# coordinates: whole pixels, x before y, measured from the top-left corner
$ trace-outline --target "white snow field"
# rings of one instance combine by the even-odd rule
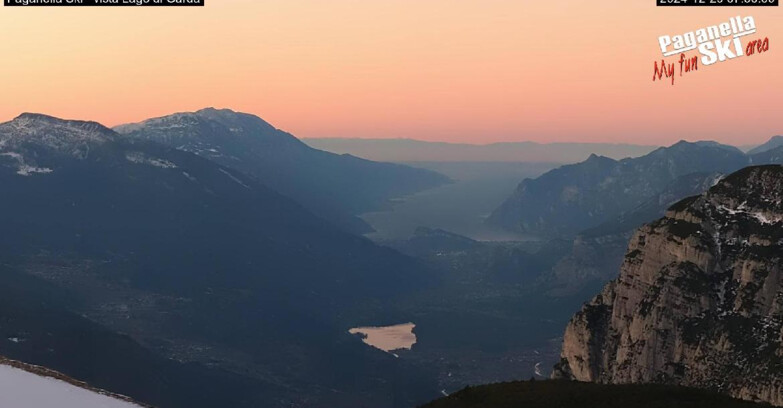
[[[42,376],[9,366],[0,364],[0,407],[27,408],[141,408],[141,406],[79,387],[57,379]]]

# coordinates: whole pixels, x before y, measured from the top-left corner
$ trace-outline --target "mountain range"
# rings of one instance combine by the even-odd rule
[[[642,157],[619,160],[593,155],[584,162],[555,169],[535,179],[527,179],[521,182],[515,192],[490,215],[487,222],[513,231],[544,236],[569,237],[609,222],[616,222],[616,217],[634,218],[629,213],[649,210],[651,202],[667,190],[680,189],[684,186],[698,184],[699,172],[710,180],[710,173],[727,174],[751,164],[780,163],[783,146],[749,156],[736,148],[712,142],[688,142],[682,141],[669,147],[660,148]],[[682,177],[690,178],[685,180],[677,180]]]
[[[290,134],[277,129],[257,116],[224,109],[209,108],[193,112],[180,113],[115,127],[115,131],[131,138],[156,142],[201,156],[221,165],[241,172],[254,178],[273,189],[294,199],[310,211],[351,232],[360,233],[371,232],[371,227],[355,215],[384,207],[391,198],[400,197],[449,182],[448,178],[432,171],[396,164],[375,162],[346,154],[339,155],[310,147]]]
[[[396,298],[432,285],[436,278],[414,260],[342,230],[249,175],[178,148],[121,135],[97,123],[59,119],[39,114],[24,114],[0,126],[0,179],[5,197],[0,204],[0,221],[8,232],[0,237],[0,260],[4,277],[22,288],[3,284],[4,338],[17,338],[20,342],[2,342],[0,353],[10,358],[48,366],[73,377],[159,407],[238,406],[332,406],[371,400],[375,406],[393,406],[410,400],[427,383],[401,366],[382,353],[374,353],[346,331],[357,321],[377,313],[391,313]],[[189,390],[189,385],[212,384],[216,386]],[[154,379],[169,373],[175,378],[161,382]]]
[[[581,295],[550,298],[555,293],[586,293],[585,281],[604,282],[621,271],[620,277],[571,321],[557,372],[563,377],[612,383],[652,381],[732,392],[733,396],[771,401],[777,374],[778,326],[776,284],[780,247],[780,166],[752,167],[724,179],[724,175],[751,164],[783,162],[783,145],[751,154],[711,142],[681,143],[635,158],[616,160],[597,155],[526,181],[490,220],[511,228],[557,238],[545,241],[495,243],[477,241],[439,229],[419,228],[410,239],[383,247],[356,234],[368,230],[355,215],[384,205],[390,199],[450,181],[436,172],[319,152],[254,116],[226,110],[206,109],[109,129],[97,123],[27,113],[0,125],[0,181],[4,190],[0,219],[8,232],[0,237],[0,357],[51,368],[72,379],[158,407],[352,406],[407,407],[433,398],[442,388],[457,389],[471,379],[508,379],[521,363],[540,376],[540,359],[555,362],[556,348],[543,346],[582,300]],[[415,321],[418,340],[413,350],[392,354],[369,348],[347,330],[364,324]],[[607,388],[561,389],[603,399]],[[502,355],[504,369],[473,367]],[[640,301],[619,321],[609,311]],[[754,332],[752,343],[742,343],[737,333]],[[633,233],[633,229],[665,213],[666,217]],[[722,369],[728,360],[754,363]],[[734,376],[723,382],[716,378],[721,369]],[[673,205],[684,196],[698,196]],[[761,374],[749,370],[763,365]]]
[[[657,146],[626,144],[596,143],[556,143],[516,142],[497,143],[482,145],[439,142],[431,142],[409,139],[361,139],[319,138],[317,139],[304,139],[305,143],[315,148],[341,154],[349,154],[374,160],[395,162],[497,162],[558,163],[573,163],[582,161],[592,153],[619,159],[644,155],[657,148]]]

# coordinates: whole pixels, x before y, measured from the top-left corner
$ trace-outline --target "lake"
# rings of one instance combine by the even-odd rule
[[[417,340],[413,330],[416,326],[414,323],[401,324],[383,327],[362,327],[354,328],[349,330],[349,334],[361,334],[363,337],[363,342],[371,346],[387,352],[403,349],[411,349]]]
[[[444,230],[482,241],[525,241],[533,238],[488,225],[484,222],[491,212],[512,195],[517,186],[523,179],[535,177],[559,165],[550,163],[425,163],[419,162],[406,164],[439,172],[453,179],[453,183],[420,192],[394,201],[389,208],[364,214],[360,216],[376,230],[366,236],[377,241],[408,239],[419,226]]]

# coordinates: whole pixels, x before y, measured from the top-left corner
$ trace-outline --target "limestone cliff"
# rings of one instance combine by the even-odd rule
[[[676,384],[719,390],[744,399],[766,401],[783,406],[783,276],[780,269],[783,252],[783,166],[762,166],[746,168],[725,178],[703,195],[686,199],[672,206],[664,218],[640,228],[632,237],[618,278],[606,285],[602,292],[573,317],[565,332],[561,360],[555,369],[553,377],[605,383],[626,383],[649,382]]]

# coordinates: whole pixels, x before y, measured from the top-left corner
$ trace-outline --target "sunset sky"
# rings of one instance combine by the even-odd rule
[[[529,140],[543,142],[583,141],[666,144],[682,139],[708,139],[737,144],[755,144],[783,131],[783,75],[779,74],[783,63],[783,12],[778,8],[656,8],[653,0],[596,1],[454,0],[207,0],[204,8],[0,8],[0,22],[5,38],[0,43],[0,120],[8,120],[27,110],[63,117],[96,120],[110,126],[215,105],[253,113],[300,137],[406,138],[475,143]],[[653,62],[662,58],[656,39],[662,34],[677,34],[720,23],[735,15],[754,15],[759,33],[744,40],[770,37],[770,52],[708,66],[675,80],[675,84],[652,82]]]

